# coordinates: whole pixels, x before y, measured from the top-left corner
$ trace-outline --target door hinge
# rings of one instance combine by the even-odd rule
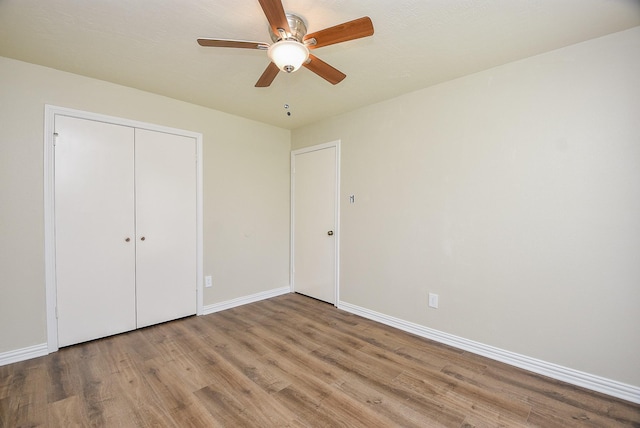
[[[57,138],[59,134],[56,132],[54,132],[53,135],[53,146],[56,146]]]

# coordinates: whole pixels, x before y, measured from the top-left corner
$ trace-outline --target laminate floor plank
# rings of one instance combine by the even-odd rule
[[[486,368],[486,364],[468,359],[465,352],[430,340],[424,339],[408,334],[399,335],[390,327],[384,325],[385,329],[381,329],[376,325],[359,332],[353,332],[354,336],[374,347],[391,352],[406,359],[408,363],[416,363],[422,365],[427,365],[437,369],[441,369],[448,365],[454,364],[457,367],[462,367],[481,374]]]
[[[15,372],[11,372],[5,369],[5,370],[0,371],[0,400],[2,400],[9,397],[10,393],[10,389],[12,382],[12,378],[17,375]],[[1,366],[0,369],[5,368],[12,365],[7,365],[5,366]],[[0,416],[2,415],[0,412]]]
[[[111,375],[114,394],[119,398],[113,404],[113,409],[111,413],[112,419],[124,418],[130,421],[131,426],[176,426],[169,412],[171,403],[166,403],[151,386],[147,380],[148,360],[140,360],[132,364]]]
[[[307,416],[298,416],[300,423],[312,426],[323,425],[319,421],[327,417],[335,422],[339,420],[346,426],[390,426],[391,421],[382,414],[372,417],[367,410],[367,406],[335,387],[346,376],[312,355],[290,347],[286,353],[274,353],[260,357],[258,362],[252,361],[251,367],[257,366],[261,367],[259,371],[268,371],[272,378],[282,380],[277,391],[273,388],[263,388],[274,395],[278,399],[290,404],[296,401],[309,408],[302,412]],[[263,382],[252,373],[246,373],[247,377],[254,380],[260,386]],[[285,345],[281,344],[277,349],[281,349]],[[302,372],[299,367],[307,367]],[[298,412],[300,407],[294,406]]]
[[[280,353],[263,357],[265,362],[281,372],[283,376],[287,377],[292,385],[304,385],[307,390],[307,395],[313,400],[304,400],[308,402],[314,400],[321,403],[327,395],[325,391],[338,390],[342,393],[341,401],[350,400],[358,404],[358,408],[367,408],[381,404],[380,398],[383,394],[364,384],[347,371],[328,363],[316,355],[304,352],[293,347],[286,348],[287,345],[279,345],[287,349]],[[390,412],[379,411],[380,417],[388,419],[387,423],[379,426],[394,426],[392,415],[396,420],[409,420],[396,412],[395,416]],[[400,405],[390,405],[397,411],[401,410],[403,414],[413,412],[408,407]],[[392,399],[387,399],[382,407],[388,409]],[[354,393],[355,388],[367,392]],[[299,367],[305,367],[305,371],[300,371]],[[358,385],[350,389],[349,385]],[[311,394],[308,390],[317,392]],[[394,400],[399,403],[403,400]]]
[[[347,353],[336,351],[329,353],[313,352],[327,363],[344,371],[347,376],[357,379],[361,383],[377,391],[390,400],[401,402],[416,411],[429,416],[432,424],[447,426],[459,426],[464,418],[464,414],[452,408],[447,408],[441,403],[434,399],[432,395],[419,393],[405,385],[394,382],[402,373],[401,368],[377,361],[372,357],[357,349]]]
[[[236,427],[564,427],[640,427],[640,405],[621,400],[541,376],[382,325],[298,294],[289,294],[199,317],[190,317],[60,349],[47,356],[0,367],[0,427]]]
[[[88,419],[88,415],[84,412],[84,407],[82,400],[79,396],[72,396],[56,401],[47,406],[46,406],[48,425],[52,426],[67,427],[82,427]]]
[[[314,382],[312,386],[308,384],[293,384],[275,394],[275,398],[284,402],[290,408],[295,408],[298,414],[298,419],[302,424],[312,427],[320,426],[327,427],[341,426],[348,427],[376,427],[393,426],[392,420],[377,412],[372,412],[365,406],[340,391],[325,384]]]
[[[318,301],[314,299],[299,296],[306,300],[296,301],[285,299],[272,299],[269,304],[281,309],[288,314],[295,314],[317,324],[321,325],[337,327],[345,327],[352,331],[356,331],[365,328],[368,324],[369,320],[365,319],[344,311],[333,311],[334,307],[327,303]]]
[[[421,427],[444,426],[460,426],[461,414],[459,417],[454,415],[451,421],[441,421],[438,416],[434,416],[441,412],[424,412],[423,409],[416,409],[416,406],[407,405],[407,401],[388,393],[386,389],[382,388],[378,388],[355,378],[351,378],[346,381],[336,385],[343,393],[362,403],[372,412],[385,416],[391,423],[382,426],[414,427],[417,428]]]
[[[224,346],[220,346],[216,347],[216,353],[237,370],[250,380],[269,394],[277,392],[286,387],[290,384],[286,376],[282,376],[274,372],[269,365],[261,361],[262,357],[266,354],[253,354],[244,348],[248,340],[243,340],[236,343],[232,341]]]
[[[156,358],[161,355],[158,349],[151,340],[155,335],[151,334],[158,329],[158,326],[152,326],[115,336],[120,347],[125,350],[125,351],[130,358],[137,360],[146,360]],[[112,339],[110,338],[106,338],[105,340]]]
[[[255,356],[261,356],[269,353],[270,349],[264,344],[262,340],[257,340],[249,334],[249,328],[244,328],[240,330],[234,330],[233,326],[237,320],[241,320],[243,317],[238,317],[231,314],[225,314],[221,316],[218,323],[216,323],[215,330],[211,332],[210,337],[214,337],[223,342],[224,344],[233,343],[239,348],[248,353]]]
[[[40,383],[38,377],[37,366],[29,365],[24,365],[11,376],[5,378],[9,385],[6,391],[7,396],[0,401],[0,410],[3,412],[0,415],[0,421],[7,427],[30,426],[42,426],[46,421],[46,407],[42,408],[43,396],[37,394],[37,385]]]
[[[222,361],[217,366],[215,375],[216,379],[213,383],[195,392],[201,403],[207,410],[218,425],[213,426],[227,426],[231,427],[242,426],[288,426],[296,417],[296,413],[274,400],[271,395],[263,390],[256,384],[228,363]]]
[[[258,335],[258,340],[262,343],[268,343],[269,338],[275,336],[273,332],[277,332],[277,337],[285,336],[289,342],[293,344],[298,348],[302,348],[311,352],[321,348],[326,350],[333,349],[359,348],[366,344],[358,340],[353,337],[330,328],[321,323],[315,323],[311,321],[306,317],[300,314],[300,311],[291,312],[282,317],[278,317],[277,313],[267,321],[253,327],[251,331]],[[321,305],[327,305],[322,302]]]
[[[342,370],[324,362],[324,361],[312,352],[309,352],[286,341],[271,337],[267,341],[273,348],[274,352],[260,358],[263,362],[281,373],[285,377],[291,381],[298,379],[300,375],[311,376],[327,384],[334,385],[343,382],[345,378],[345,374]],[[304,370],[299,369],[304,366]]]
[[[494,422],[498,420],[505,421],[514,426],[522,426],[526,423],[531,411],[531,406],[526,403],[508,395],[492,393],[472,386],[458,383],[453,383],[450,388],[444,387],[434,388],[434,377],[415,376],[410,373],[404,373],[393,381],[402,385],[423,396],[428,396],[446,408],[467,415],[466,421],[471,417],[478,420],[489,420]]]
[[[192,389],[190,384],[184,380],[181,370],[177,369],[175,360],[164,364],[161,360],[158,364],[153,360],[148,360],[144,362],[144,379],[148,388],[155,393],[165,412],[167,412],[171,420],[175,422],[177,426],[186,426],[201,427],[206,426],[209,420],[208,413],[204,407],[194,395],[195,389]]]
[[[522,398],[532,405],[533,414],[563,415],[566,426],[578,424],[587,424],[583,421],[601,418],[627,426],[640,426],[640,419],[639,406],[601,394],[522,370],[516,370],[506,364],[494,361],[487,361],[487,369],[481,374],[469,372],[462,374],[464,370],[458,366],[452,365],[445,368],[444,372],[458,378],[465,383],[475,385],[481,388],[491,390],[499,390]],[[473,359],[482,358],[472,354],[468,354],[468,358]]]
[[[294,327],[288,326],[270,325],[266,323],[251,329],[251,333],[261,339],[269,348],[272,352],[281,352],[286,353],[292,349],[308,354],[322,347],[323,345],[313,340],[299,330]],[[276,335],[272,334],[275,330],[279,333]]]
[[[380,350],[376,353],[368,352],[378,359],[390,360],[394,364],[405,367],[404,373],[393,381],[403,384],[415,391],[420,391],[421,394],[434,396],[451,407],[467,413],[480,407],[486,411],[494,413],[499,413],[517,422],[525,422],[531,410],[531,405],[522,399],[507,392],[496,390],[468,382],[462,382],[458,379],[448,375],[440,369],[425,364],[412,361],[408,362],[403,357],[391,352]],[[362,352],[367,352],[366,347]]]

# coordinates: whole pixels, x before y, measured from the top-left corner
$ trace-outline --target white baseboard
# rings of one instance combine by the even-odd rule
[[[201,315],[205,315],[251,303],[263,300],[292,292],[290,288],[291,287],[287,286],[262,292],[251,295],[238,298],[222,302],[204,306],[203,311]]]
[[[44,344],[35,345],[28,347],[6,352],[0,353],[0,366],[22,361],[43,356],[48,355],[48,348],[46,343],[42,343]]]
[[[630,385],[540,360],[473,341],[380,313],[345,302],[339,301],[338,308],[346,311],[416,335],[495,360],[555,379],[635,403],[640,404],[640,387]]]

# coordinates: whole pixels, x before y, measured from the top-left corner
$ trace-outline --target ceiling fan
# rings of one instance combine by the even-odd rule
[[[370,17],[363,17],[306,35],[307,30],[306,25],[302,18],[293,14],[285,13],[281,0],[259,0],[271,29],[271,38],[274,44],[250,41],[203,38],[196,39],[201,46],[267,50],[271,62],[256,83],[255,87],[269,87],[280,70],[289,73],[296,71],[302,66],[310,70],[334,85],[342,81],[346,75],[308,52],[317,48],[373,35],[374,29]]]

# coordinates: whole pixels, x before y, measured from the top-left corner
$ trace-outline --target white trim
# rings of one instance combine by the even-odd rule
[[[48,352],[58,351],[57,321],[56,306],[57,297],[56,290],[56,271],[55,244],[54,179],[54,151],[53,147],[54,141],[54,107],[45,104],[44,157],[44,234],[45,268],[46,308],[47,332],[47,340]]]
[[[206,315],[243,305],[290,293],[290,287],[286,286],[279,288],[270,290],[226,301],[205,306],[202,315]]]
[[[640,387],[634,386],[569,368],[473,341],[377,312],[345,302],[341,301],[337,307],[346,311],[416,335],[517,367],[558,380],[635,403],[640,404]]]
[[[48,353],[48,347],[46,343],[35,345],[11,351],[0,353],[0,366],[18,362],[22,361],[47,355]]]
[[[46,292],[47,346],[48,352],[58,351],[58,342],[56,308],[55,230],[54,156],[54,128],[56,115],[67,116],[171,134],[194,138],[196,142],[196,158],[197,168],[196,191],[196,287],[196,314],[201,315],[203,311],[203,153],[203,137],[201,133],[189,131],[116,117],[50,105],[45,105],[44,156],[44,215],[45,249],[45,282]]]
[[[197,164],[196,193],[196,277],[197,290],[196,288],[197,301],[196,314],[203,315],[204,299],[204,275],[203,268],[204,264],[203,257],[203,233],[204,229],[203,222],[203,145],[203,137],[201,133],[196,133],[196,160]]]
[[[291,204],[290,211],[290,287],[291,292],[295,292],[294,259],[294,253],[295,246],[294,242],[295,218],[294,214],[295,200],[295,156],[301,154],[332,148],[336,148],[335,164],[336,170],[335,209],[334,216],[335,220],[334,229],[334,246],[334,255],[335,259],[334,264],[334,282],[335,286],[334,291],[334,306],[337,307],[340,299],[340,288],[339,284],[340,272],[340,178],[341,140],[337,140],[330,142],[316,145],[295,150],[291,152],[291,172],[290,183],[291,183],[290,196]]]
[[[341,235],[340,226],[340,212],[341,207],[340,203],[341,199],[340,194],[340,180],[341,176],[340,171],[341,163],[341,140],[335,141],[336,147],[336,186],[335,193],[336,197],[335,210],[335,235],[336,233],[335,242],[335,273],[334,271],[335,279],[335,303],[334,305],[336,308],[340,300],[340,239]]]

